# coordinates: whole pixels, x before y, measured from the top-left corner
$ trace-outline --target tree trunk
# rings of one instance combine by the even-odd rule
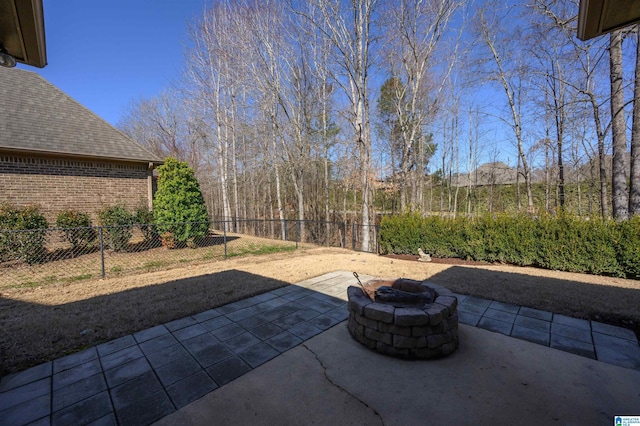
[[[611,96],[612,136],[613,155],[612,164],[612,198],[613,216],[615,220],[624,220],[628,218],[628,205],[629,205],[627,184],[626,179],[626,170],[624,158],[626,153],[626,129],[624,113],[624,101],[622,59],[622,34],[620,30],[616,30],[610,34],[610,62]]]
[[[634,98],[631,148],[630,169],[630,181],[629,212],[630,215],[640,215],[640,29],[636,32],[637,40],[637,45],[635,71]]]

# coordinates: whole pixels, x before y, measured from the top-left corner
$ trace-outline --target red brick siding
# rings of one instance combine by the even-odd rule
[[[73,209],[88,213],[92,216],[93,222],[97,224],[96,212],[104,207],[118,203],[124,204],[128,208],[133,209],[140,205],[146,206],[148,201],[147,164],[76,160],[72,159],[18,156],[0,153],[0,203],[7,202],[17,205],[38,205],[50,224],[54,226],[56,215],[62,210]]]

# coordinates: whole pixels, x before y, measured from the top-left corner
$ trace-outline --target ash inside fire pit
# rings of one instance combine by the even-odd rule
[[[349,330],[355,340],[381,353],[405,358],[420,359],[436,358],[450,354],[458,348],[458,335],[457,298],[447,289],[432,283],[401,278],[399,279],[373,279],[358,287],[352,286],[348,288]]]

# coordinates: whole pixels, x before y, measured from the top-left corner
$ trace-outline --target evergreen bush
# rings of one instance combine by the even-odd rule
[[[125,250],[132,235],[134,220],[134,215],[121,205],[116,205],[105,208],[98,213],[100,224],[103,228],[104,235],[109,248],[115,251],[121,251]]]
[[[482,261],[507,263],[524,266],[528,265],[557,270],[634,278],[640,277],[640,217],[622,222],[605,221],[597,219],[587,220],[566,214],[553,217],[546,215],[537,218],[526,215],[514,215],[486,216],[478,218],[463,218],[422,217],[416,213],[406,213],[401,215],[383,218],[380,227],[380,247],[382,253],[406,253],[417,254],[418,247],[435,257],[457,257]]]
[[[89,215],[85,213],[73,210],[66,210],[59,213],[56,219],[56,226],[59,228],[63,228],[65,239],[72,245],[73,249],[80,249],[85,248],[95,241],[96,237],[96,232],[91,226],[91,221]]]
[[[143,235],[145,242],[155,245],[159,242],[159,236],[154,220],[153,212],[146,207],[141,206],[136,209],[134,216],[134,220]]]
[[[172,158],[167,158],[164,164],[158,168],[159,175],[158,182],[158,189],[154,198],[154,208],[153,215],[160,235],[170,234],[175,242],[194,246],[196,237],[202,237],[208,234],[209,222],[207,211],[199,185],[193,171],[186,162],[182,162]]]
[[[37,207],[33,206],[22,208],[3,203],[0,207],[0,230],[4,230],[9,232],[0,232],[0,260],[14,260],[21,259],[30,264],[40,263],[46,261],[46,250],[44,246],[46,241],[46,230],[49,226],[46,218],[42,215]]]

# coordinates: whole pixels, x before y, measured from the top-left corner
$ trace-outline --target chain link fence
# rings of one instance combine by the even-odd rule
[[[178,223],[163,227],[161,232],[155,224],[139,224],[127,226],[72,228],[53,228],[33,230],[0,230],[0,289],[37,287],[43,285],[145,272],[251,254],[264,254],[296,250],[301,245],[316,245],[347,248],[378,253],[378,227],[332,222],[286,220],[234,219],[230,220],[212,220],[208,225],[200,223]],[[179,242],[174,236],[185,235],[196,235]],[[370,242],[367,250],[363,240],[367,235]]]

